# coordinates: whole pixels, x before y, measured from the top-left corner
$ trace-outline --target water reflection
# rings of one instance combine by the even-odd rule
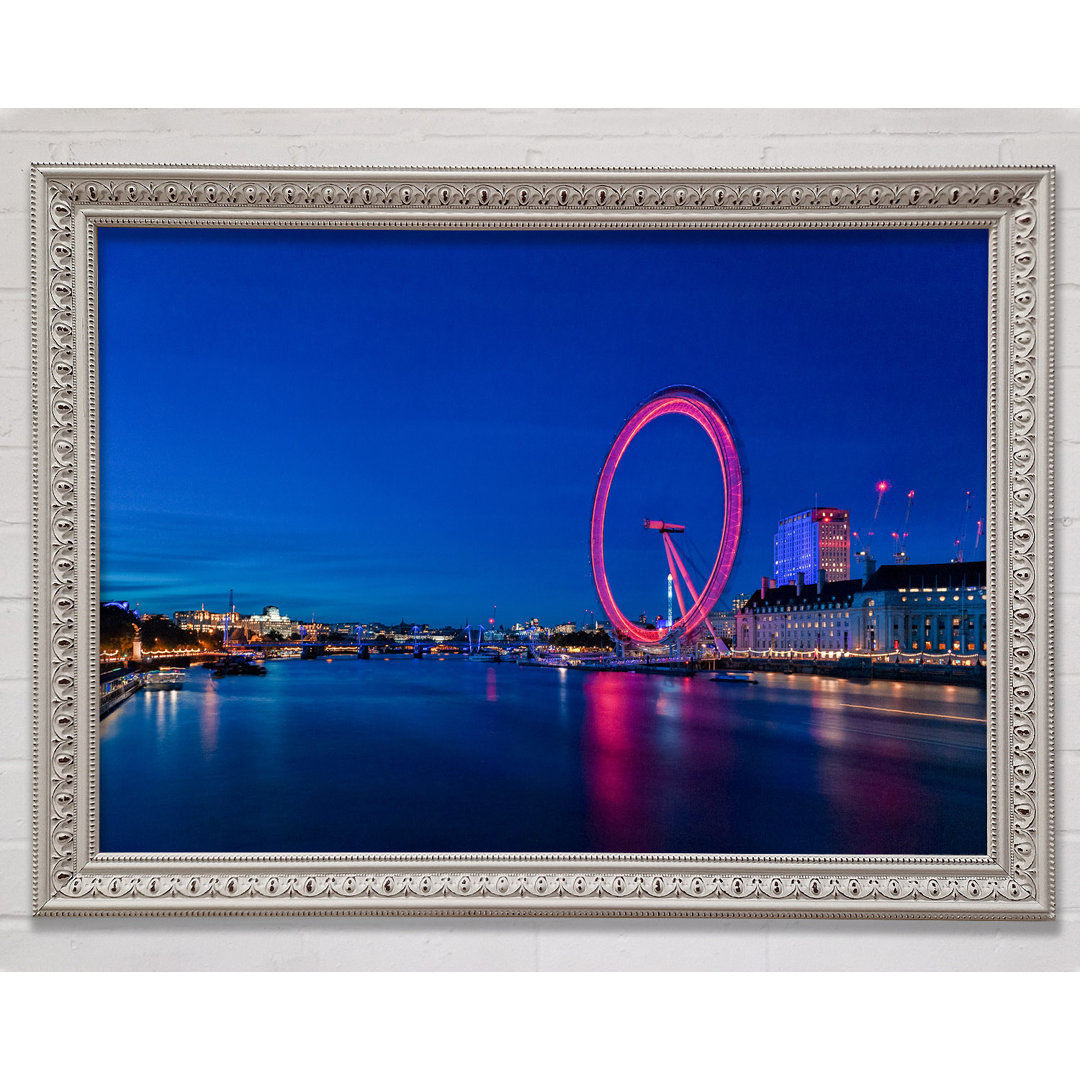
[[[565,727],[569,719],[569,699],[567,682],[568,672],[566,668],[559,668],[557,686],[559,709],[560,726]]]
[[[166,726],[166,706],[165,693],[159,691],[153,693],[154,702],[156,707],[155,717],[158,736],[160,741],[164,739]]]
[[[985,693],[970,689],[763,674],[756,685],[649,675],[476,665],[452,657],[441,663],[343,661],[332,665],[296,661],[271,664],[266,679],[213,679],[193,668],[182,691],[138,693],[109,716],[101,734],[101,836],[104,851],[551,851],[830,854],[975,854],[986,852]]]
[[[202,697],[199,719],[199,724],[201,745],[205,755],[212,757],[217,747],[217,738],[220,715],[220,705],[216,685],[211,681]]]
[[[638,688],[638,676],[597,672],[584,675],[584,724],[582,732],[582,746],[589,799],[589,834],[596,849],[617,852],[655,849],[654,831],[656,823],[650,809],[647,747],[643,743],[636,727]]]

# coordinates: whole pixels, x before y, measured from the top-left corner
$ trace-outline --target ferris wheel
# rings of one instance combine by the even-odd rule
[[[637,408],[616,436],[600,472],[592,510],[590,548],[593,576],[598,595],[618,640],[650,652],[665,649],[701,634],[703,628],[713,631],[707,619],[728,582],[737,552],[743,516],[743,480],[735,442],[726,418],[717,402],[701,389],[689,386],[670,386],[657,391]],[[719,548],[707,579],[698,586],[692,581],[671,536],[683,531],[682,526],[646,519],[644,527],[660,534],[679,604],[680,618],[657,630],[629,620],[614,599],[605,568],[604,529],[609,493],[622,457],[635,437],[652,421],[668,415],[684,415],[702,427],[712,443],[722,471],[724,495],[724,524]],[[691,597],[688,607],[679,584],[680,576]]]

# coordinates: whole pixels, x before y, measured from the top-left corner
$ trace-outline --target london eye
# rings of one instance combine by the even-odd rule
[[[650,653],[669,651],[683,643],[698,640],[705,631],[713,632],[707,618],[718,602],[730,576],[737,551],[743,518],[743,481],[734,436],[719,404],[704,391],[692,386],[670,386],[657,391],[637,408],[615,437],[600,472],[592,510],[590,548],[593,578],[602,606],[612,625],[612,633],[618,643]],[[614,597],[606,570],[604,536],[607,507],[612,485],[623,456],[635,437],[648,425],[662,416],[683,415],[697,423],[709,437],[723,474],[724,516],[720,545],[706,580],[694,583],[673,541],[673,534],[684,532],[682,526],[646,518],[644,527],[660,534],[680,612],[679,620],[669,619],[669,625],[655,628],[631,621],[620,609]],[[691,596],[688,602],[683,594],[680,579]]]

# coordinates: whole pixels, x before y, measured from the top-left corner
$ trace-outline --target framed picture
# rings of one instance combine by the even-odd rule
[[[1053,170],[1038,167],[798,171],[324,169],[51,164],[34,168],[35,613],[35,911],[43,915],[307,914],[727,916],[1043,919],[1054,913],[1052,733],[1053,609],[1052,516]]]

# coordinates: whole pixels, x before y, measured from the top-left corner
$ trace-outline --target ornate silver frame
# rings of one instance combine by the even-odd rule
[[[332,914],[409,915],[755,916],[1007,919],[1046,919],[1054,916],[1053,789],[1053,169],[1032,167],[803,170],[538,170],[45,165],[33,169],[34,639],[35,662],[34,909],[38,915]],[[988,618],[988,856],[949,858],[512,854],[104,856],[96,848],[97,636],[98,557],[97,456],[96,228],[102,223],[411,228],[852,228],[985,227],[991,234],[988,413]]]

